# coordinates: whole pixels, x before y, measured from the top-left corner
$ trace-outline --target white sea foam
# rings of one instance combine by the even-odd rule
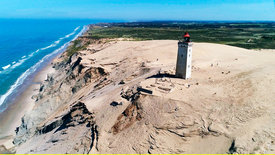
[[[3,104],[3,103],[10,94],[12,94],[12,93],[16,88],[22,84],[23,84],[24,80],[31,74],[35,72],[37,69],[46,59],[60,51],[66,47],[68,43],[64,44],[63,46],[56,50],[52,53],[49,54],[44,57],[38,62],[35,65],[28,69],[22,74],[21,75],[11,87],[5,94],[0,97],[0,105]]]
[[[33,52],[29,54],[28,57],[32,57],[35,53],[36,52]]]
[[[71,36],[72,35],[74,34],[72,33],[67,35],[63,38],[67,38]]]
[[[64,51],[68,46],[70,42],[74,40],[79,36],[81,35],[86,31],[87,27],[85,25],[82,30],[70,41],[62,45],[62,46],[51,53],[45,56],[38,62],[33,66],[25,71],[16,81],[5,94],[0,97],[0,105],[2,105],[9,95],[11,95],[14,91],[17,88],[21,85],[22,85],[26,78],[31,74],[35,72],[42,63],[50,57],[59,53],[60,52]]]
[[[75,28],[73,32],[65,36],[64,38],[67,38],[75,34],[75,33],[80,27],[80,26],[76,28]]]
[[[41,49],[41,50],[45,50],[50,48],[53,47],[57,46],[63,39],[68,38],[76,33],[76,32],[80,27],[80,26],[76,28],[75,28],[73,32],[64,36],[64,37],[59,38],[59,39],[50,45],[46,47],[42,48]]]
[[[81,36],[79,35],[84,35],[82,34],[86,31],[88,27],[87,26],[83,26],[82,30],[74,37],[72,41],[76,39],[77,39],[77,37]],[[80,27],[76,28],[76,30],[80,29],[78,28]]]
[[[4,70],[8,69],[11,65],[9,65],[11,64],[7,65],[1,68]]]
[[[13,62],[12,65],[8,66],[9,65],[5,66],[1,68],[6,71],[5,72],[6,73],[13,71],[11,70],[19,66],[25,62],[27,60],[34,56],[34,54],[39,53],[37,52],[41,51],[57,46],[63,39],[68,38],[76,33],[76,31],[81,27],[79,26],[77,27],[76,27],[72,33],[68,34],[63,37],[60,38],[56,41],[50,45],[36,50],[37,51],[30,53],[27,57],[26,55],[22,56],[20,60],[16,61],[18,62],[16,63]],[[2,70],[2,72],[0,72],[0,74],[4,72]]]
[[[12,65],[11,69],[13,69],[19,66],[28,59],[25,59],[27,58],[23,59],[22,59],[18,61],[18,62],[13,65]]]
[[[59,41],[55,41],[54,43],[57,44],[62,40],[57,40]]]
[[[54,46],[54,44],[52,44],[46,47],[40,49],[42,50],[45,50],[50,48]]]
[[[74,31],[77,31],[80,27],[79,25],[77,28],[76,27]]]
[[[15,61],[13,62],[11,63],[14,64],[17,62]]]

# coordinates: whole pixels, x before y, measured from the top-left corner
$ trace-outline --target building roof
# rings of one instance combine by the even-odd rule
[[[190,38],[190,36],[188,32],[187,31],[183,37],[186,38]]]

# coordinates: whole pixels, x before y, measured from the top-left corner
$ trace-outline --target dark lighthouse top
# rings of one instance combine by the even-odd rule
[[[190,41],[190,36],[188,32],[187,31],[183,37],[184,41],[184,42],[189,43]]]

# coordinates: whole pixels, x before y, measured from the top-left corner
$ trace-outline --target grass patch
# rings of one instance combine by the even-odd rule
[[[85,50],[90,43],[91,42],[85,42],[81,40],[77,39],[78,40],[74,40],[70,46],[68,47],[66,51],[67,57],[69,57],[76,53],[76,52],[81,50]]]
[[[143,23],[116,23],[108,25],[108,27],[98,26],[98,25],[89,31],[90,37],[92,39],[100,39],[107,38],[111,39],[116,38],[131,38],[138,41],[147,40],[177,40],[182,38],[181,36],[187,31],[190,33],[192,41],[197,42],[221,43],[223,44],[246,48],[251,49],[275,49],[275,23],[220,23],[192,22],[188,23],[174,22],[145,22]]]

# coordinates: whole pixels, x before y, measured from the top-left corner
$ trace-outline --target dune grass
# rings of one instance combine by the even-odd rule
[[[176,40],[181,39],[181,36],[187,31],[190,33],[192,41],[197,42],[203,42],[218,43],[251,49],[275,49],[275,23],[186,23],[164,22],[165,23],[157,22],[149,22],[147,23],[126,23],[108,24],[108,27],[104,26],[97,26],[93,28],[89,31],[90,38],[94,39],[111,38],[131,38],[134,40]]]

